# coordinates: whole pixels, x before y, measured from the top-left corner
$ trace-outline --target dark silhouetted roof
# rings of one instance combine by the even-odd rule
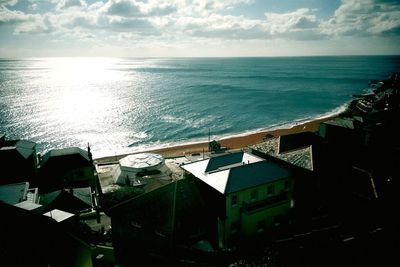
[[[25,159],[29,158],[35,151],[35,149],[36,143],[30,141],[24,140],[8,140],[4,142],[0,148],[1,154],[3,154],[3,156],[8,158],[13,157],[17,157],[20,155]]]
[[[27,182],[23,182],[21,183],[9,184],[0,186],[0,201],[2,201],[8,204],[13,205],[25,200],[26,199],[27,191],[29,187],[29,183]]]
[[[330,125],[337,126],[350,129],[354,129],[354,120],[351,118],[334,118],[334,119],[327,121],[323,122],[323,124],[326,124]]]
[[[45,210],[58,209],[74,213],[89,209],[92,207],[92,202],[85,197],[83,197],[83,191],[87,189],[83,189],[79,188],[76,193],[74,188],[72,194],[64,190],[59,190],[44,194],[40,195],[40,204],[43,205]]]
[[[71,147],[69,148],[57,149],[48,151],[42,158],[41,165],[45,165],[50,159],[56,159],[54,158],[65,160],[68,158],[69,161],[76,160],[83,160],[89,162],[90,162],[90,159],[88,155],[88,152],[80,148],[76,147]]]

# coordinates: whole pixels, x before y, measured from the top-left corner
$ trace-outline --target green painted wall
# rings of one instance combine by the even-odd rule
[[[293,180],[290,176],[289,178],[279,180],[275,182],[262,185],[242,191],[226,195],[226,219],[219,221],[219,227],[218,225],[220,243],[227,244],[233,235],[242,235],[248,237],[257,233],[260,221],[265,221],[265,227],[271,227],[274,223],[274,217],[281,215],[285,216],[289,213],[292,203]],[[247,214],[243,212],[243,203],[254,203],[265,200],[269,198],[278,196],[283,191],[288,192],[289,196],[288,201],[283,202],[279,202],[279,205],[270,205]],[[273,192],[268,195],[268,187],[273,185]],[[236,197],[236,204],[232,203]]]

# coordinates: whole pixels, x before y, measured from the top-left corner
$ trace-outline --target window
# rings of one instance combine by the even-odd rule
[[[231,204],[232,206],[236,206],[237,204],[237,195],[232,195],[231,198]]]
[[[258,197],[258,191],[256,190],[252,190],[251,192],[251,196],[250,197],[251,201],[256,201]]]
[[[257,232],[260,233],[264,232],[266,225],[265,220],[260,220],[262,221],[258,221],[257,226]]]
[[[274,194],[274,185],[269,185],[267,188],[267,195],[269,196]]]
[[[237,233],[239,229],[239,222],[237,221],[233,221],[231,224],[231,231],[232,235],[233,233]]]
[[[284,185],[284,189],[287,190],[289,189],[289,181],[287,180],[285,180]]]

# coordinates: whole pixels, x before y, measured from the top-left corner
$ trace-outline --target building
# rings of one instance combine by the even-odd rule
[[[73,234],[61,223],[49,216],[40,214],[0,202],[0,211],[2,215],[2,219],[0,222],[0,227],[3,232],[0,238],[2,245],[0,250],[1,256],[1,262],[3,266],[93,266],[92,253],[92,248]],[[61,218],[57,212],[57,219]]]
[[[210,209],[209,216],[215,218],[217,240],[219,247],[229,247],[233,245],[239,240],[253,237],[259,233],[264,232],[269,227],[287,222],[289,213],[293,205],[292,197],[293,179],[293,174],[290,169],[276,162],[267,160],[245,152],[238,152],[186,164],[182,166],[188,177],[194,177],[198,183],[199,188],[207,207]]]
[[[111,218],[113,244],[117,262],[125,266],[171,266],[171,258],[175,257],[172,253],[175,247],[190,246],[201,240],[206,227],[204,220],[205,218],[204,206],[198,191],[193,181],[189,179],[181,179],[158,188],[149,192],[131,198],[116,205],[105,211]]]
[[[164,174],[170,174],[170,172],[166,166],[164,159],[161,155],[150,153],[141,153],[139,154],[135,154],[129,155],[119,160],[119,168],[117,172],[115,183],[121,185],[135,186],[139,186],[143,185],[147,183],[144,177],[149,175]]]
[[[70,147],[72,148],[57,149],[48,151],[44,156],[40,158],[40,166],[38,183],[40,192],[43,193],[65,188],[82,187],[91,186],[93,189],[95,185],[95,172],[90,152],[81,149],[77,147]]]
[[[36,147],[36,143],[30,141],[24,140],[6,140],[3,135],[0,139],[0,159],[1,165],[0,184],[5,184],[21,182],[32,182],[36,174],[37,166]]]
[[[67,189],[59,190],[40,195],[40,203],[45,211],[49,211],[53,209],[58,209],[76,214],[81,212],[93,210],[94,205],[93,205],[91,189],[89,186],[85,188],[79,188]]]
[[[345,117],[337,117],[330,120],[321,123],[319,129],[319,135],[325,140],[330,143],[335,144],[339,144],[343,146],[355,145],[359,145],[361,140],[361,135],[359,131],[360,126],[363,122],[353,118]]]
[[[0,201],[2,201],[7,204],[14,205],[27,200],[27,198],[29,187],[29,183],[27,182],[21,182],[23,183],[18,183],[3,185],[0,186]]]

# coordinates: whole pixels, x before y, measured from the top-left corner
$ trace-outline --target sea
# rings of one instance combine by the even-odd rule
[[[89,143],[95,158],[183,144],[205,141],[209,138],[218,140],[232,136],[243,135],[269,129],[294,126],[299,123],[340,113],[345,109],[355,94],[368,93],[375,87],[369,82],[388,78],[393,71],[400,71],[400,56],[321,56],[315,57],[206,58],[52,58],[0,59],[0,133],[8,139],[24,139],[36,142],[38,153],[44,153],[48,150],[74,146],[85,149]]]

